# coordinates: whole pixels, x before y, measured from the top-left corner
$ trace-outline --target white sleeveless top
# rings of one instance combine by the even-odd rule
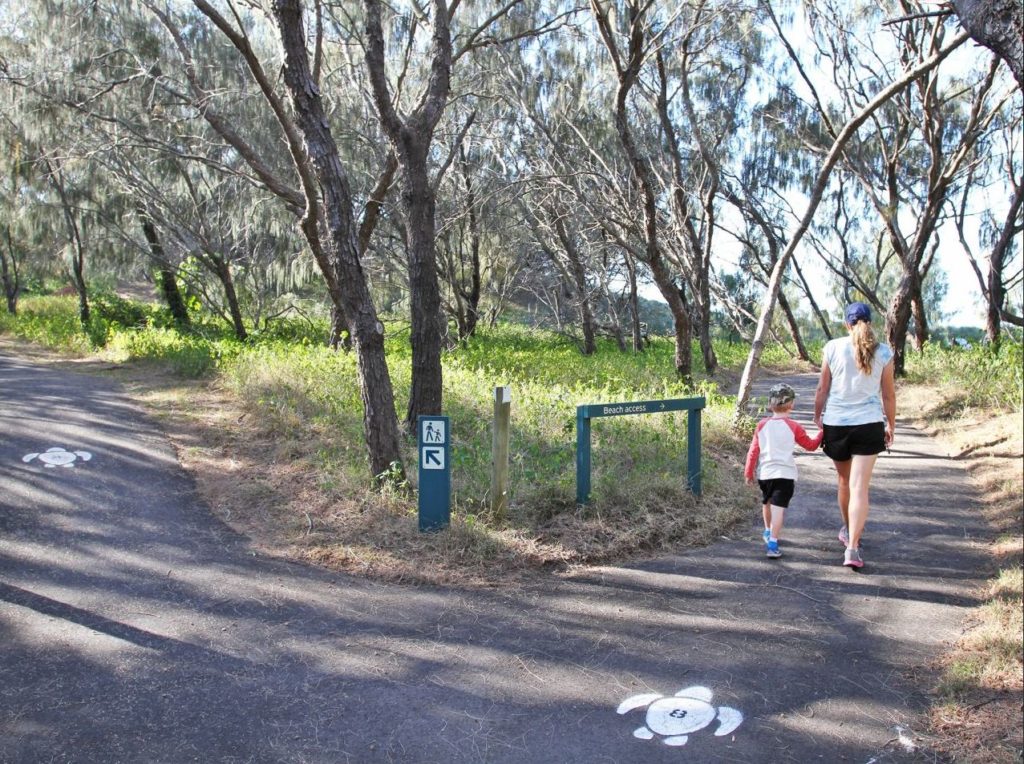
[[[880,380],[883,369],[893,357],[893,352],[887,344],[879,344],[875,353],[870,374],[864,374],[857,367],[851,337],[846,337],[829,341],[825,346],[823,355],[831,374],[832,380],[822,419],[822,424],[836,426],[847,426],[885,421],[880,392]]]

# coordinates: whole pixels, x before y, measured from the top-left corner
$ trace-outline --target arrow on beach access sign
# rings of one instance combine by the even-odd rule
[[[442,447],[423,447],[421,451],[421,463],[423,469],[445,469],[445,449]]]

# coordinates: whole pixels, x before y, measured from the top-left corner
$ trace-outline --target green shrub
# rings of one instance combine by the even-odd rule
[[[996,349],[982,343],[968,349],[946,348],[929,342],[921,352],[907,353],[907,380],[916,383],[932,383],[950,385],[960,389],[962,405],[970,407],[991,407],[1008,411],[1019,411],[1022,407],[1022,389],[1024,385],[1024,355],[1021,342],[1005,341]]]
[[[142,329],[114,332],[107,343],[107,356],[117,361],[138,360],[160,361],[167,363],[175,373],[185,377],[198,377],[213,370],[226,358],[235,357],[242,349],[242,344],[229,339],[212,340],[195,334],[184,334],[170,328],[147,327]]]
[[[9,333],[21,339],[37,343],[50,348],[77,353],[86,353],[92,349],[92,344],[88,335],[83,332],[83,328],[79,319],[77,298],[71,297],[44,296],[46,297],[23,297],[19,302],[17,315],[0,314],[0,331]]]

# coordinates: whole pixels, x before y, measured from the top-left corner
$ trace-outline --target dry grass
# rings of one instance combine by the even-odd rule
[[[1022,533],[1024,482],[1024,445],[1022,413],[972,409],[963,403],[963,392],[954,388],[907,386],[900,390],[901,411],[908,411],[922,426],[947,446],[954,457],[963,461],[985,500],[982,510],[993,529],[992,555],[1000,573],[987,584],[986,603],[974,613],[963,638],[941,659],[942,678],[935,691],[936,699],[929,720],[938,741],[936,748],[954,761],[981,764],[1007,764],[1021,761],[1024,754],[1022,711],[1024,707],[1024,620],[1024,584],[1021,565],[1024,548]]]

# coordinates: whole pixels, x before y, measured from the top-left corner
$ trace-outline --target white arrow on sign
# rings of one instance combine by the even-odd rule
[[[423,469],[430,469],[443,470],[445,467],[445,449],[442,447],[422,447],[421,462]]]

